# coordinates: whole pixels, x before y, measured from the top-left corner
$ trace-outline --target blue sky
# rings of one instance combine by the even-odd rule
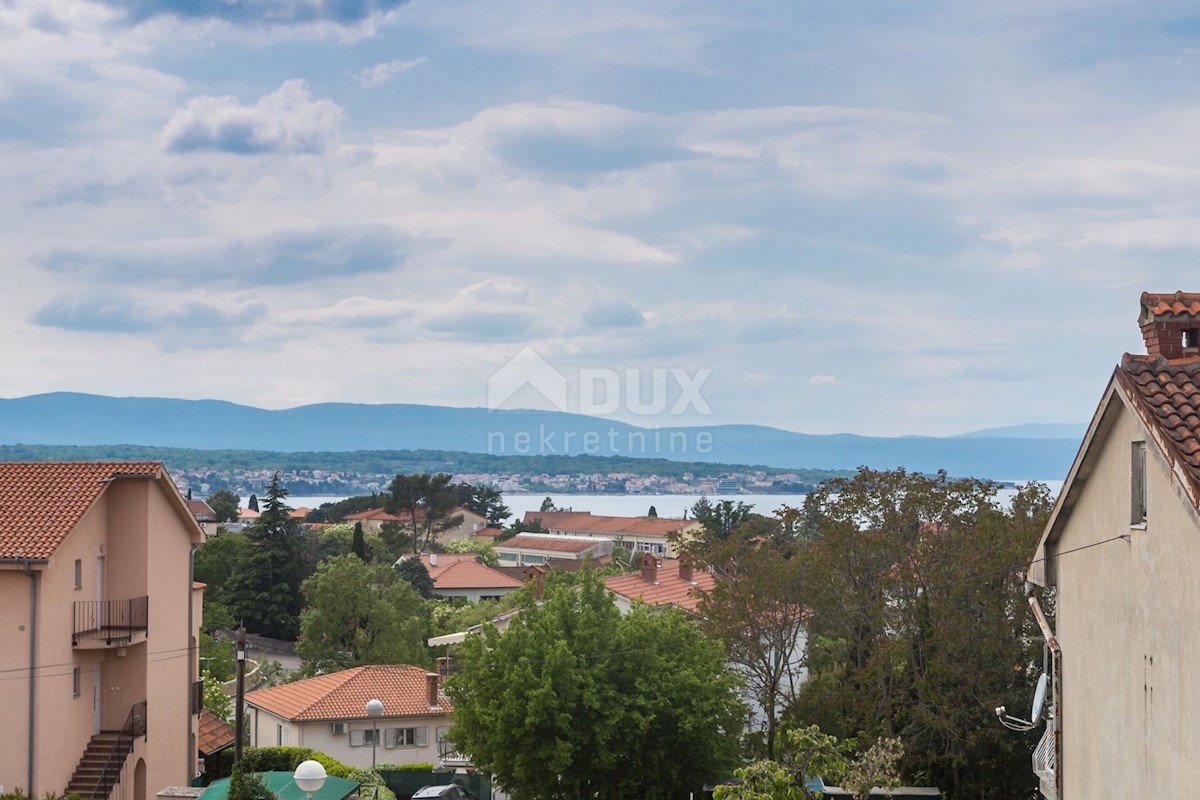
[[[1187,4],[1025,0],[934,2],[413,0],[0,1],[0,253],[5,289],[0,293],[1,397],[59,390],[222,399],[274,408],[329,401],[486,405],[488,377],[527,346],[572,380],[581,370],[708,371],[702,390],[713,421],[760,423],[809,432],[948,434],[1009,423],[1086,421],[1119,354],[1142,349],[1135,319],[1140,291],[1195,290],[1200,234],[1200,14]]]

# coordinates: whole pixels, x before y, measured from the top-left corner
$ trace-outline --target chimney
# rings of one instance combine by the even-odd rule
[[[436,658],[438,675],[443,679],[450,676],[454,673],[454,659],[449,656]]]
[[[427,703],[430,708],[435,708],[439,706],[438,694],[439,682],[439,675],[436,673],[426,673],[427,695]]]
[[[544,585],[544,569],[539,566],[531,566],[525,573],[527,580],[535,580],[534,593],[534,597],[536,601],[541,601],[543,595]]]
[[[1144,292],[1140,299],[1139,324],[1149,355],[1172,360],[1200,356],[1200,293],[1177,292],[1160,294]]]
[[[685,556],[685,557],[680,558],[679,563],[678,574],[680,579],[690,582],[693,582],[693,567],[690,559]]]
[[[656,556],[650,552],[643,555],[641,567],[641,575],[642,579],[653,584],[657,584],[657,578],[658,562]]]
[[[430,553],[430,566],[437,567],[437,553]]]

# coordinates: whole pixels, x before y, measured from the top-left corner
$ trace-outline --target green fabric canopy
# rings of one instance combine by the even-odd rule
[[[262,773],[262,777],[268,789],[274,793],[282,800],[307,800],[307,794],[297,787],[291,772],[277,771]],[[328,776],[322,788],[313,794],[313,800],[343,800],[360,788],[357,782],[342,778]],[[212,783],[201,796],[201,800],[226,800],[228,791],[229,778],[222,778]]]

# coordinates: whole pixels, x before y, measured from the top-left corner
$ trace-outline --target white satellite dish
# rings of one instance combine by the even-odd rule
[[[1041,719],[1043,713],[1048,683],[1048,677],[1046,673],[1042,673],[1038,680],[1033,699],[1030,718],[1031,722],[1036,723]]]

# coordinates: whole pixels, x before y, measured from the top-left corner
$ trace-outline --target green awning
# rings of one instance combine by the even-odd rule
[[[282,800],[307,800],[307,794],[296,786],[292,772],[262,772],[263,779],[268,788]],[[313,793],[313,800],[344,800],[360,788],[357,782],[329,775],[320,791]],[[222,778],[212,783],[201,796],[202,800],[226,800],[228,790],[229,778]]]

